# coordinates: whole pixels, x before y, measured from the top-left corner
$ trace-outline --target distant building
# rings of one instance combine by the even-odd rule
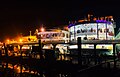
[[[37,42],[37,37],[35,36],[24,36],[20,39],[22,39],[22,42]]]

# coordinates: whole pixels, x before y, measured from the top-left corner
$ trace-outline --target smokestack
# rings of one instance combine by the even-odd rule
[[[88,14],[88,21],[90,21],[90,14]]]

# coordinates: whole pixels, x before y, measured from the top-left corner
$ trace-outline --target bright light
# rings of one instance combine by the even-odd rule
[[[39,30],[42,32],[46,31],[45,30],[43,27]]]
[[[7,42],[11,41],[9,40],[8,38]]]
[[[20,42],[22,42],[22,39],[19,39]]]
[[[10,43],[10,40],[9,39],[5,40],[8,42],[6,43]]]

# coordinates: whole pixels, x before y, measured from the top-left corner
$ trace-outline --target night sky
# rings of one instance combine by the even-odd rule
[[[76,21],[84,17],[89,13],[93,14],[95,16],[101,16],[112,15],[117,24],[117,28],[118,27],[120,26],[119,20],[120,22],[120,2],[119,4],[118,0],[53,0],[55,1],[51,0],[28,0],[24,1],[20,0],[15,0],[13,1],[8,1],[0,2],[0,41],[6,38],[11,38],[16,36],[20,34],[21,33],[24,35],[28,35],[30,30],[32,31],[32,35],[33,34],[36,28],[40,28],[42,24],[47,28],[56,28],[61,26],[59,25],[68,25],[68,22],[73,20],[73,21],[77,20]]]

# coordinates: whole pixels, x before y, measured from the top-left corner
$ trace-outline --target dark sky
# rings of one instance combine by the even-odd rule
[[[35,29],[40,27],[42,23],[46,28],[60,27],[58,26],[62,25],[68,25],[68,22],[72,20],[78,20],[85,16],[87,16],[88,13],[91,13],[95,15],[96,16],[100,16],[113,15],[116,22],[117,22],[117,26],[119,26],[120,14],[120,5],[118,1],[119,0],[42,0],[23,0],[25,1],[20,0],[16,0],[12,1],[8,1],[0,2],[0,40],[4,39],[2,38],[13,37],[21,33],[24,35],[30,34],[29,33],[30,29],[32,32],[32,34],[35,30]]]

